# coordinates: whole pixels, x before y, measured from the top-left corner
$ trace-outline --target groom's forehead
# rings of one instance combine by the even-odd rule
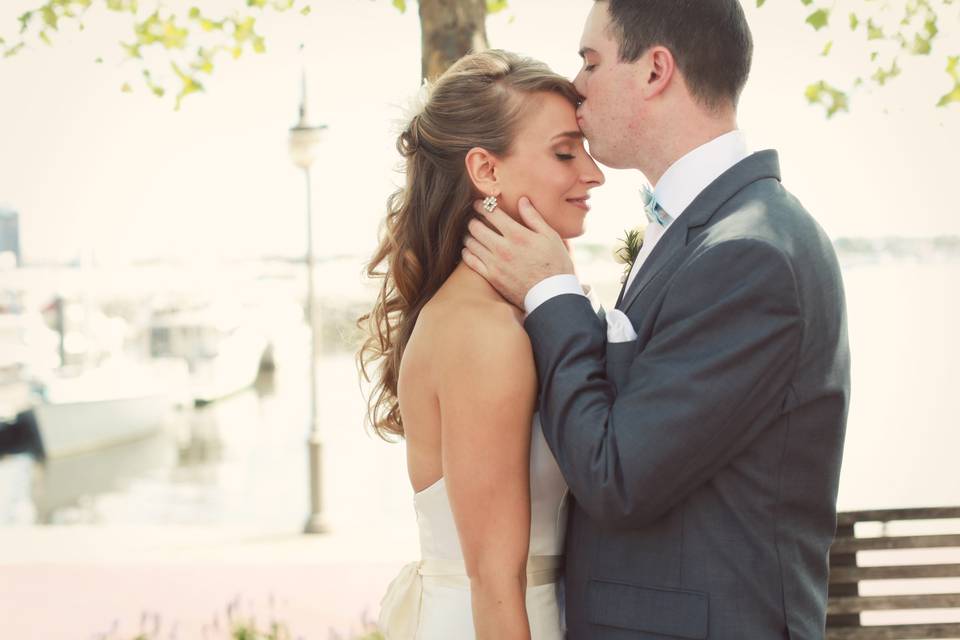
[[[612,35],[609,28],[610,22],[607,6],[608,2],[596,1],[587,16],[582,33],[580,44],[580,55],[582,56],[588,52],[596,52],[598,47],[604,42],[612,39]]]

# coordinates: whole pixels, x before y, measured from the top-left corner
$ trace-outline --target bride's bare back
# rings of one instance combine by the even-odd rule
[[[482,278],[461,264],[422,310],[403,355],[398,382],[398,397],[407,445],[408,472],[415,491],[422,491],[443,478],[472,589],[477,638],[529,638],[525,601],[527,564],[530,536],[530,459],[531,423],[536,401],[536,373],[529,339],[522,325],[522,313],[504,300]]]
[[[461,264],[422,310],[405,350],[399,373],[398,392],[407,448],[408,472],[414,491],[419,492],[429,487],[443,476],[440,398],[442,383],[446,382],[448,391],[451,382],[460,382],[466,388],[474,388],[477,371],[469,362],[456,360],[451,356],[473,349],[490,340],[527,339],[522,325],[523,313],[505,301],[480,277]],[[515,369],[508,378],[519,388],[527,386],[531,381],[522,379],[525,374],[535,376],[531,354],[526,367],[522,362],[513,362]],[[471,333],[467,327],[481,327],[481,333]]]

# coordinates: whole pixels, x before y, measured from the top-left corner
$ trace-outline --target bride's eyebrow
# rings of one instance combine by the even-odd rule
[[[582,131],[569,131],[567,132],[563,132],[554,136],[551,141],[555,140],[559,138],[567,138],[576,140],[580,140],[584,137]]]

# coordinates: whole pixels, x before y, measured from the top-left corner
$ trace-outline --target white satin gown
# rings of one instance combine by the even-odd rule
[[[414,496],[414,507],[418,524],[422,560],[406,565],[391,583],[381,602],[379,625],[387,640],[469,640],[475,638],[469,581],[464,566],[463,556],[444,482],[443,478]],[[543,435],[539,417],[535,413],[531,433],[530,489],[531,493],[531,525],[527,582],[526,605],[532,640],[563,640],[564,627],[557,589],[562,576],[562,553],[566,519],[567,487]]]

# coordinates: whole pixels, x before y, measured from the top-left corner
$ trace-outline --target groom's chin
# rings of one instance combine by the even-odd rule
[[[595,149],[594,145],[590,145],[588,150],[592,158],[597,162],[607,168],[614,169],[629,169],[633,167],[622,158],[618,158],[609,154],[607,149],[600,147]]]

